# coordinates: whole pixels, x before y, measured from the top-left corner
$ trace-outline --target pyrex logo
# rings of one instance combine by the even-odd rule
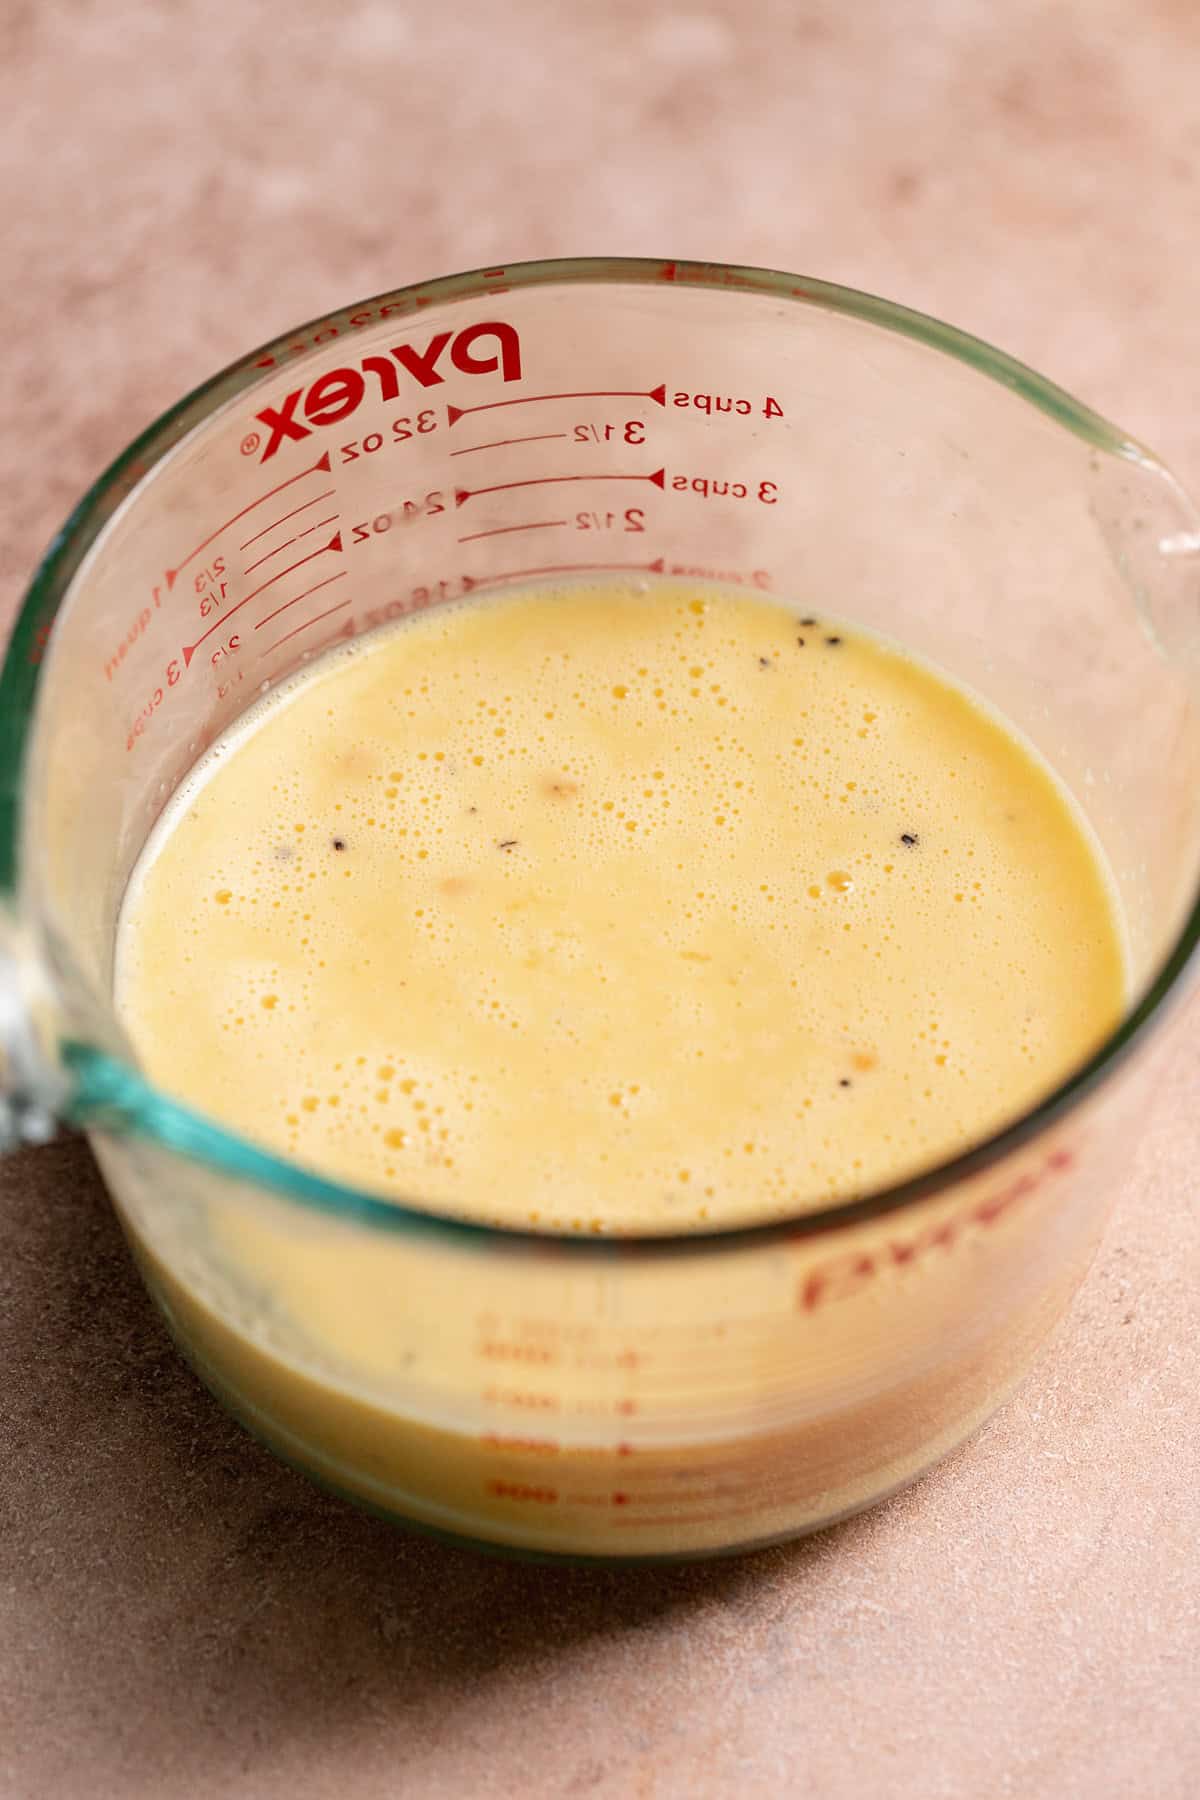
[[[473,325],[458,332],[443,331],[434,335],[423,350],[411,344],[394,345],[388,354],[374,354],[361,358],[356,367],[343,366],[327,372],[308,385],[290,392],[278,407],[265,407],[254,416],[270,432],[259,461],[270,460],[285,441],[305,439],[315,428],[339,424],[355,412],[369,392],[368,377],[378,383],[379,399],[385,403],[398,398],[400,369],[426,389],[445,381],[437,366],[448,349],[451,365],[467,375],[501,371],[505,383],[519,380],[521,375],[520,345],[516,329],[505,322],[489,321]]]

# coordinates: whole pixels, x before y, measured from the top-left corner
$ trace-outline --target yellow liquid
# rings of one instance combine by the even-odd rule
[[[308,1165],[451,1214],[578,1232],[709,1231],[859,1194],[959,1149],[1016,1114],[1073,1068],[1117,1021],[1126,987],[1121,935],[1105,874],[1084,825],[1049,773],[1000,720],[927,666],[851,627],[743,594],[665,583],[533,591],[429,614],[337,653],[263,702],[200,766],[159,823],[129,888],[118,937],[117,1003],[149,1075],[169,1091]],[[504,1253],[471,1237],[361,1228],[167,1164],[145,1171],[136,1143],[96,1142],[149,1280],[198,1366],[230,1407],[293,1462],[366,1502],[471,1538],[599,1556],[691,1553],[766,1540],[830,1520],[912,1477],[965,1436],[1014,1384],[1080,1274],[1099,1217],[1066,1147],[1041,1141],[999,1171],[852,1232],[665,1257]]]
[[[645,592],[614,585],[538,591],[433,612],[342,652],[267,700],[201,766],[159,825],[128,892],[119,939],[117,1002],[149,1076],[254,1139],[327,1173],[446,1212],[572,1231],[701,1230],[764,1219],[866,1191],[939,1160],[1015,1116],[1087,1055],[1117,1020],[1125,991],[1121,939],[1107,881],[1085,827],[1047,770],[998,718],[932,669],[857,629],[747,595],[666,583]]]

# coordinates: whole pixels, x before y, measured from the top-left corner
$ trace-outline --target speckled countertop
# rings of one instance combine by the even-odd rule
[[[900,1500],[811,1542],[726,1564],[655,1573],[534,1570],[447,1551],[355,1514],[278,1466],[226,1420],[179,1363],[135,1280],[86,1148],[71,1140],[0,1164],[0,1787],[13,1800],[234,1795],[250,1800],[462,1796],[767,1796],[1189,1800],[1200,1788],[1200,1182],[1200,1010],[1160,1061],[1160,1099],[1093,1274],[1034,1378],[970,1448]],[[135,431],[184,390],[253,343],[344,300],[454,268],[549,254],[615,252],[760,262],[844,280],[945,316],[1027,358],[1147,440],[1200,488],[1200,254],[1200,12],[1192,0],[922,1],[709,0],[682,11],[617,0],[572,9],[544,0],[421,9],[403,0],[238,8],[231,1],[11,0],[0,11],[0,140],[9,187],[3,229],[0,616],[7,619],[43,545],[83,486]]]

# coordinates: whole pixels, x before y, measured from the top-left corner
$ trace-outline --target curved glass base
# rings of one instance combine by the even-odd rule
[[[419,1502],[362,1472],[345,1469],[325,1453],[281,1427],[216,1373],[186,1340],[165,1299],[150,1286],[149,1291],[181,1355],[222,1409],[277,1460],[327,1493],[378,1519],[448,1546],[504,1560],[545,1565],[606,1568],[672,1566],[744,1556],[797,1541],[842,1524],[916,1485],[951,1455],[969,1443],[1019,1386],[1025,1372],[984,1412],[899,1479],[825,1517],[805,1520],[792,1528],[715,1546],[692,1547],[675,1551],[592,1553],[482,1537],[452,1522],[458,1516],[446,1508],[446,1524],[428,1518],[429,1500]],[[363,1490],[369,1485],[379,1490],[374,1498]]]

